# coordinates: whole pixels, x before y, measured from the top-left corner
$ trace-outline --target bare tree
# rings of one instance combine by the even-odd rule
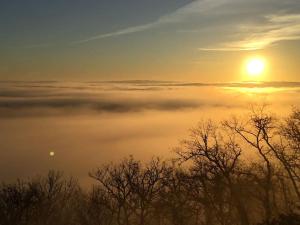
[[[249,221],[246,209],[239,194],[238,186],[236,183],[235,178],[242,150],[239,145],[235,142],[234,136],[233,136],[228,132],[226,138],[222,135],[218,127],[210,121],[206,123],[202,123],[197,128],[192,130],[191,137],[183,142],[183,148],[179,149],[177,152],[183,161],[191,160],[200,167],[205,166],[212,175],[217,177],[221,174],[233,200],[240,219],[241,224],[248,225]]]
[[[98,181],[102,189],[111,199],[115,212],[117,223],[121,225],[125,224],[128,225],[130,224],[135,207],[133,200],[133,189],[132,191],[130,180],[137,175],[137,171],[140,164],[132,158],[123,160],[120,164],[116,165],[111,164],[103,166],[95,171],[90,173],[90,176]]]
[[[194,191],[189,184],[190,184],[190,176],[187,171],[185,171],[181,168],[173,161],[172,166],[168,166],[165,170],[163,184],[163,188],[160,192],[160,198],[156,205],[157,211],[155,214],[160,215],[168,220],[171,224],[178,225],[192,224],[194,220],[194,215],[198,215],[199,209],[192,198],[191,192]]]
[[[300,179],[300,125],[300,110],[294,109],[293,113],[284,121],[286,122],[280,125],[279,135],[281,135],[280,144],[278,144],[272,148],[276,156],[280,161],[283,165],[293,185],[294,189],[300,202],[300,189],[299,185]]]
[[[282,177],[278,179],[289,179],[297,197],[300,201],[299,178],[299,164],[300,157],[298,148],[299,144],[299,113],[296,111],[286,120],[284,124],[278,122],[278,120],[266,110],[266,106],[260,106],[262,107],[253,108],[249,121],[244,122],[235,118],[230,121],[225,121],[224,125],[236,133],[257,152],[260,157],[264,162],[266,168],[261,172],[265,172],[265,180],[260,179],[259,183],[264,190],[265,194],[262,203],[264,206],[266,214],[266,221],[270,221],[274,213],[276,204],[274,190],[272,190],[275,186],[274,179],[274,175],[278,176],[280,173]],[[285,172],[275,171],[275,169],[278,165],[282,166]]]
[[[110,225],[114,224],[115,211],[113,203],[111,197],[105,192],[100,188],[94,186],[90,192],[84,193],[80,196],[78,196],[77,208],[76,213],[78,218],[79,224],[104,225]]]
[[[249,120],[245,122],[234,117],[231,121],[225,121],[223,124],[232,131],[237,134],[256,151],[264,163],[265,170],[262,171],[264,175],[264,179],[260,179],[260,184],[264,191],[264,195],[262,199],[262,203],[264,207],[265,211],[265,219],[267,222],[271,220],[272,216],[272,207],[273,203],[272,196],[272,180],[274,172],[273,169],[271,155],[271,151],[270,147],[266,143],[267,134],[274,128],[274,118],[271,116],[265,113],[265,106],[257,108],[253,108],[252,113]]]
[[[160,193],[163,187],[163,181],[166,168],[167,170],[165,163],[158,158],[153,159],[144,167],[141,166],[137,167],[136,176],[128,177],[129,179],[130,185],[134,194],[136,205],[135,213],[139,220],[139,225],[147,224],[148,219],[153,211],[153,206],[154,202],[158,199]]]
[[[47,224],[45,225],[64,224],[75,224],[74,211],[75,213],[74,207],[75,197],[80,191],[78,184],[73,178],[68,179],[64,179],[62,173],[53,171],[50,171],[46,177],[40,177],[27,181],[20,181],[9,185],[3,184],[0,190],[0,224],[7,225],[34,225]]]

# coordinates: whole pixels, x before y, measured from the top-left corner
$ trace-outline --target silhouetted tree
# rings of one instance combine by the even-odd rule
[[[14,184],[3,184],[0,189],[0,224],[7,225],[34,225],[38,225],[70,224],[75,224],[73,216],[74,211],[73,202],[77,201],[76,196],[80,191],[80,189],[76,181],[72,178],[68,179],[64,179],[61,172],[50,171],[46,177],[40,177],[27,181],[18,181]]]
[[[205,175],[210,179],[216,180],[220,179],[221,183],[227,188],[237,211],[239,215],[241,224],[248,225],[249,221],[245,206],[239,194],[239,186],[237,180],[238,168],[240,161],[239,161],[242,151],[240,146],[235,141],[235,137],[230,133],[226,133],[226,138],[222,133],[227,131],[221,129],[210,121],[206,123],[202,123],[195,129],[193,129],[189,139],[183,141],[183,148],[176,151],[183,160],[193,160],[194,164],[201,168],[205,168],[209,174]]]

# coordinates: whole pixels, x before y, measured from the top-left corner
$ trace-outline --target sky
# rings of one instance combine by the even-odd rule
[[[49,80],[70,81],[136,80],[160,80],[210,82],[225,82],[244,81],[248,79],[244,74],[243,63],[248,57],[263,56],[267,62],[267,66],[263,81],[299,81],[298,62],[300,55],[300,5],[298,0],[163,0],[55,0],[51,1],[43,0],[17,0],[11,1],[5,0],[0,2],[0,80],[45,81]]]
[[[115,161],[131,155],[144,161],[158,155],[167,160],[174,156],[172,149],[189,134],[189,129],[196,126],[197,122],[209,119],[220,121],[233,115],[248,116],[250,105],[267,104],[272,112],[283,118],[295,107],[300,107],[300,82],[299,69],[300,47],[300,0],[25,0],[0,0],[0,181],[9,181],[46,173],[51,169],[63,171],[78,178],[83,185],[91,182],[87,174],[102,164]],[[263,68],[258,74],[251,74],[258,69]]]

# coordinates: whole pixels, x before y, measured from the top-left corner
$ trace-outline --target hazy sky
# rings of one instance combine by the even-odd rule
[[[247,58],[257,55],[264,56],[268,64],[263,80],[299,81],[300,35],[300,4],[299,0],[147,0],[12,0],[5,0],[0,2],[0,80],[101,80],[148,79],[163,80],[188,80],[208,82],[238,81],[247,80],[243,73],[243,63]]]

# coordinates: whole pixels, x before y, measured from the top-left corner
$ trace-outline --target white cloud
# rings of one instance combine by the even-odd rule
[[[211,48],[199,48],[199,50],[208,51],[242,51],[263,49],[264,48],[280,41],[292,40],[296,40],[300,39],[300,14],[295,14],[291,15],[271,15],[265,16],[266,21],[264,23],[242,24],[236,29],[231,32],[238,34],[232,41],[226,42],[219,44],[219,47]]]
[[[148,23],[150,24],[146,24],[137,26],[130,27],[113,32],[109,33],[102,34],[94,36],[81,40],[73,42],[72,44],[79,44],[89,42],[94,40],[107,38],[112,37],[129,34],[139,32],[146,30],[147,30],[156,26],[156,23]]]
[[[123,29],[108,33],[101,34],[86,38],[78,41],[75,41],[71,44],[79,44],[101,39],[112,37],[114,37],[140,32],[161,26],[169,23],[173,23],[180,22],[186,19],[189,15],[193,14],[197,14],[202,12],[207,11],[227,1],[228,0],[197,0],[193,2],[192,2],[170,14],[161,17],[156,20],[156,21],[136,26],[128,27]]]
[[[177,25],[173,26],[179,33],[189,35],[197,35],[199,38],[199,49],[203,51],[245,51],[262,49],[280,41],[289,40],[296,40],[300,39],[300,5],[296,2],[299,0],[254,0],[250,1],[242,0],[197,0],[167,15],[163,16],[152,22],[136,26],[129,27],[108,33],[100,34],[77,41],[72,44],[77,44],[84,43],[100,39],[108,38],[131,34],[170,25],[171,23]],[[183,30],[196,30],[200,32],[180,32]]]

